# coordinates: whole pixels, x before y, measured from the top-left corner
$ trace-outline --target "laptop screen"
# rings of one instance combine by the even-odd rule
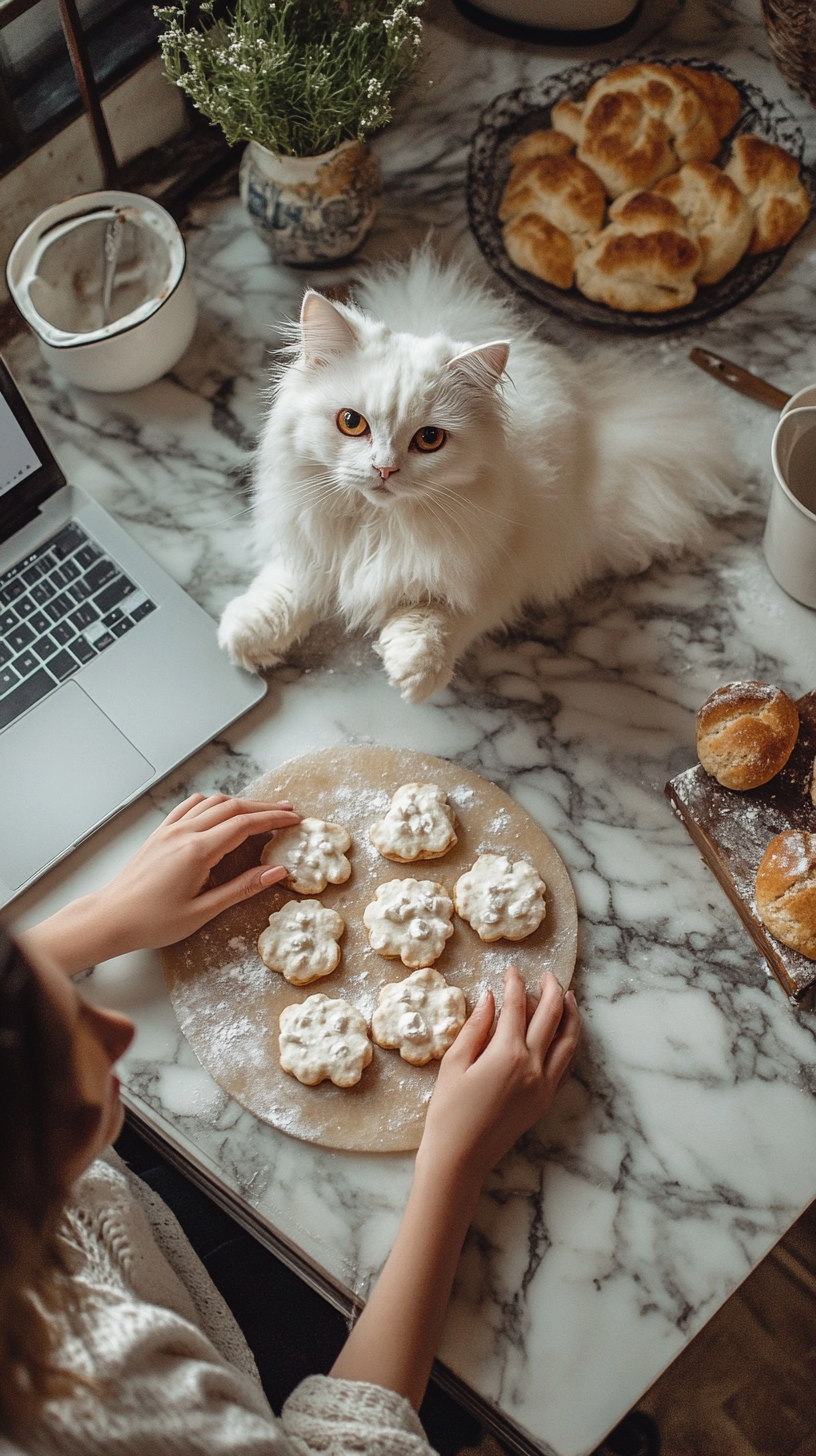
[[[65,484],[65,479],[30,411],[1,358],[0,361],[0,540],[5,540],[35,515],[43,501]]]
[[[6,399],[0,393],[0,497],[25,478],[40,468],[42,463],[14,415]]]

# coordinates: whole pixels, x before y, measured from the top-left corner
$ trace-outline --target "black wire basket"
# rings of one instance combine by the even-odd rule
[[[520,293],[556,313],[582,324],[613,330],[647,334],[668,332],[705,323],[745,299],[776,271],[791,244],[756,256],[745,256],[725,277],[715,284],[700,287],[692,303],[664,313],[624,312],[583,296],[575,287],[564,291],[516,267],[505,252],[498,208],[511,169],[510,154],[518,140],[531,131],[551,127],[551,106],[560,99],[582,100],[593,83],[622,62],[605,59],[574,66],[530,87],[519,88],[496,98],[484,111],[472,141],[468,164],[467,201],[470,225],[479,246],[489,264]],[[730,81],[740,95],[742,106],[739,121],[726,138],[715,161],[722,167],[727,159],[734,136],[748,131],[785,149],[800,162],[801,177],[813,204],[816,200],[816,175],[803,162],[805,139],[795,118],[783,103],[767,99],[759,89],[718,64],[693,58],[682,63],[717,73]]]

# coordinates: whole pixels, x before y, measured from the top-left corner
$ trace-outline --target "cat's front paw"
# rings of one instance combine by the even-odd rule
[[[405,701],[414,704],[422,702],[434,692],[447,685],[453,673],[454,659],[447,634],[441,621],[420,612],[390,621],[383,630],[376,645],[376,650],[382,658],[390,684],[397,688]]]
[[[285,603],[275,598],[261,600],[251,591],[230,601],[222,614],[218,630],[218,643],[226,651],[232,662],[251,671],[276,665],[281,662],[284,654],[294,638],[290,616]]]

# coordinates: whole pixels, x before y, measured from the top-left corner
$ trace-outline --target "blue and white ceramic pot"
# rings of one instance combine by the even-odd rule
[[[244,152],[240,169],[240,194],[257,231],[268,245],[275,262],[306,265],[328,262],[346,257],[358,247],[374,221],[382,187],[381,173],[376,159],[364,142],[347,141],[328,153],[310,158],[279,157],[252,140]]]

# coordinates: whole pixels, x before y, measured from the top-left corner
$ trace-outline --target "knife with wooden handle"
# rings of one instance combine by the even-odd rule
[[[791,395],[784,392],[738,365],[705,349],[695,347],[690,352],[690,359],[708,374],[741,394],[780,410],[790,400]]]

